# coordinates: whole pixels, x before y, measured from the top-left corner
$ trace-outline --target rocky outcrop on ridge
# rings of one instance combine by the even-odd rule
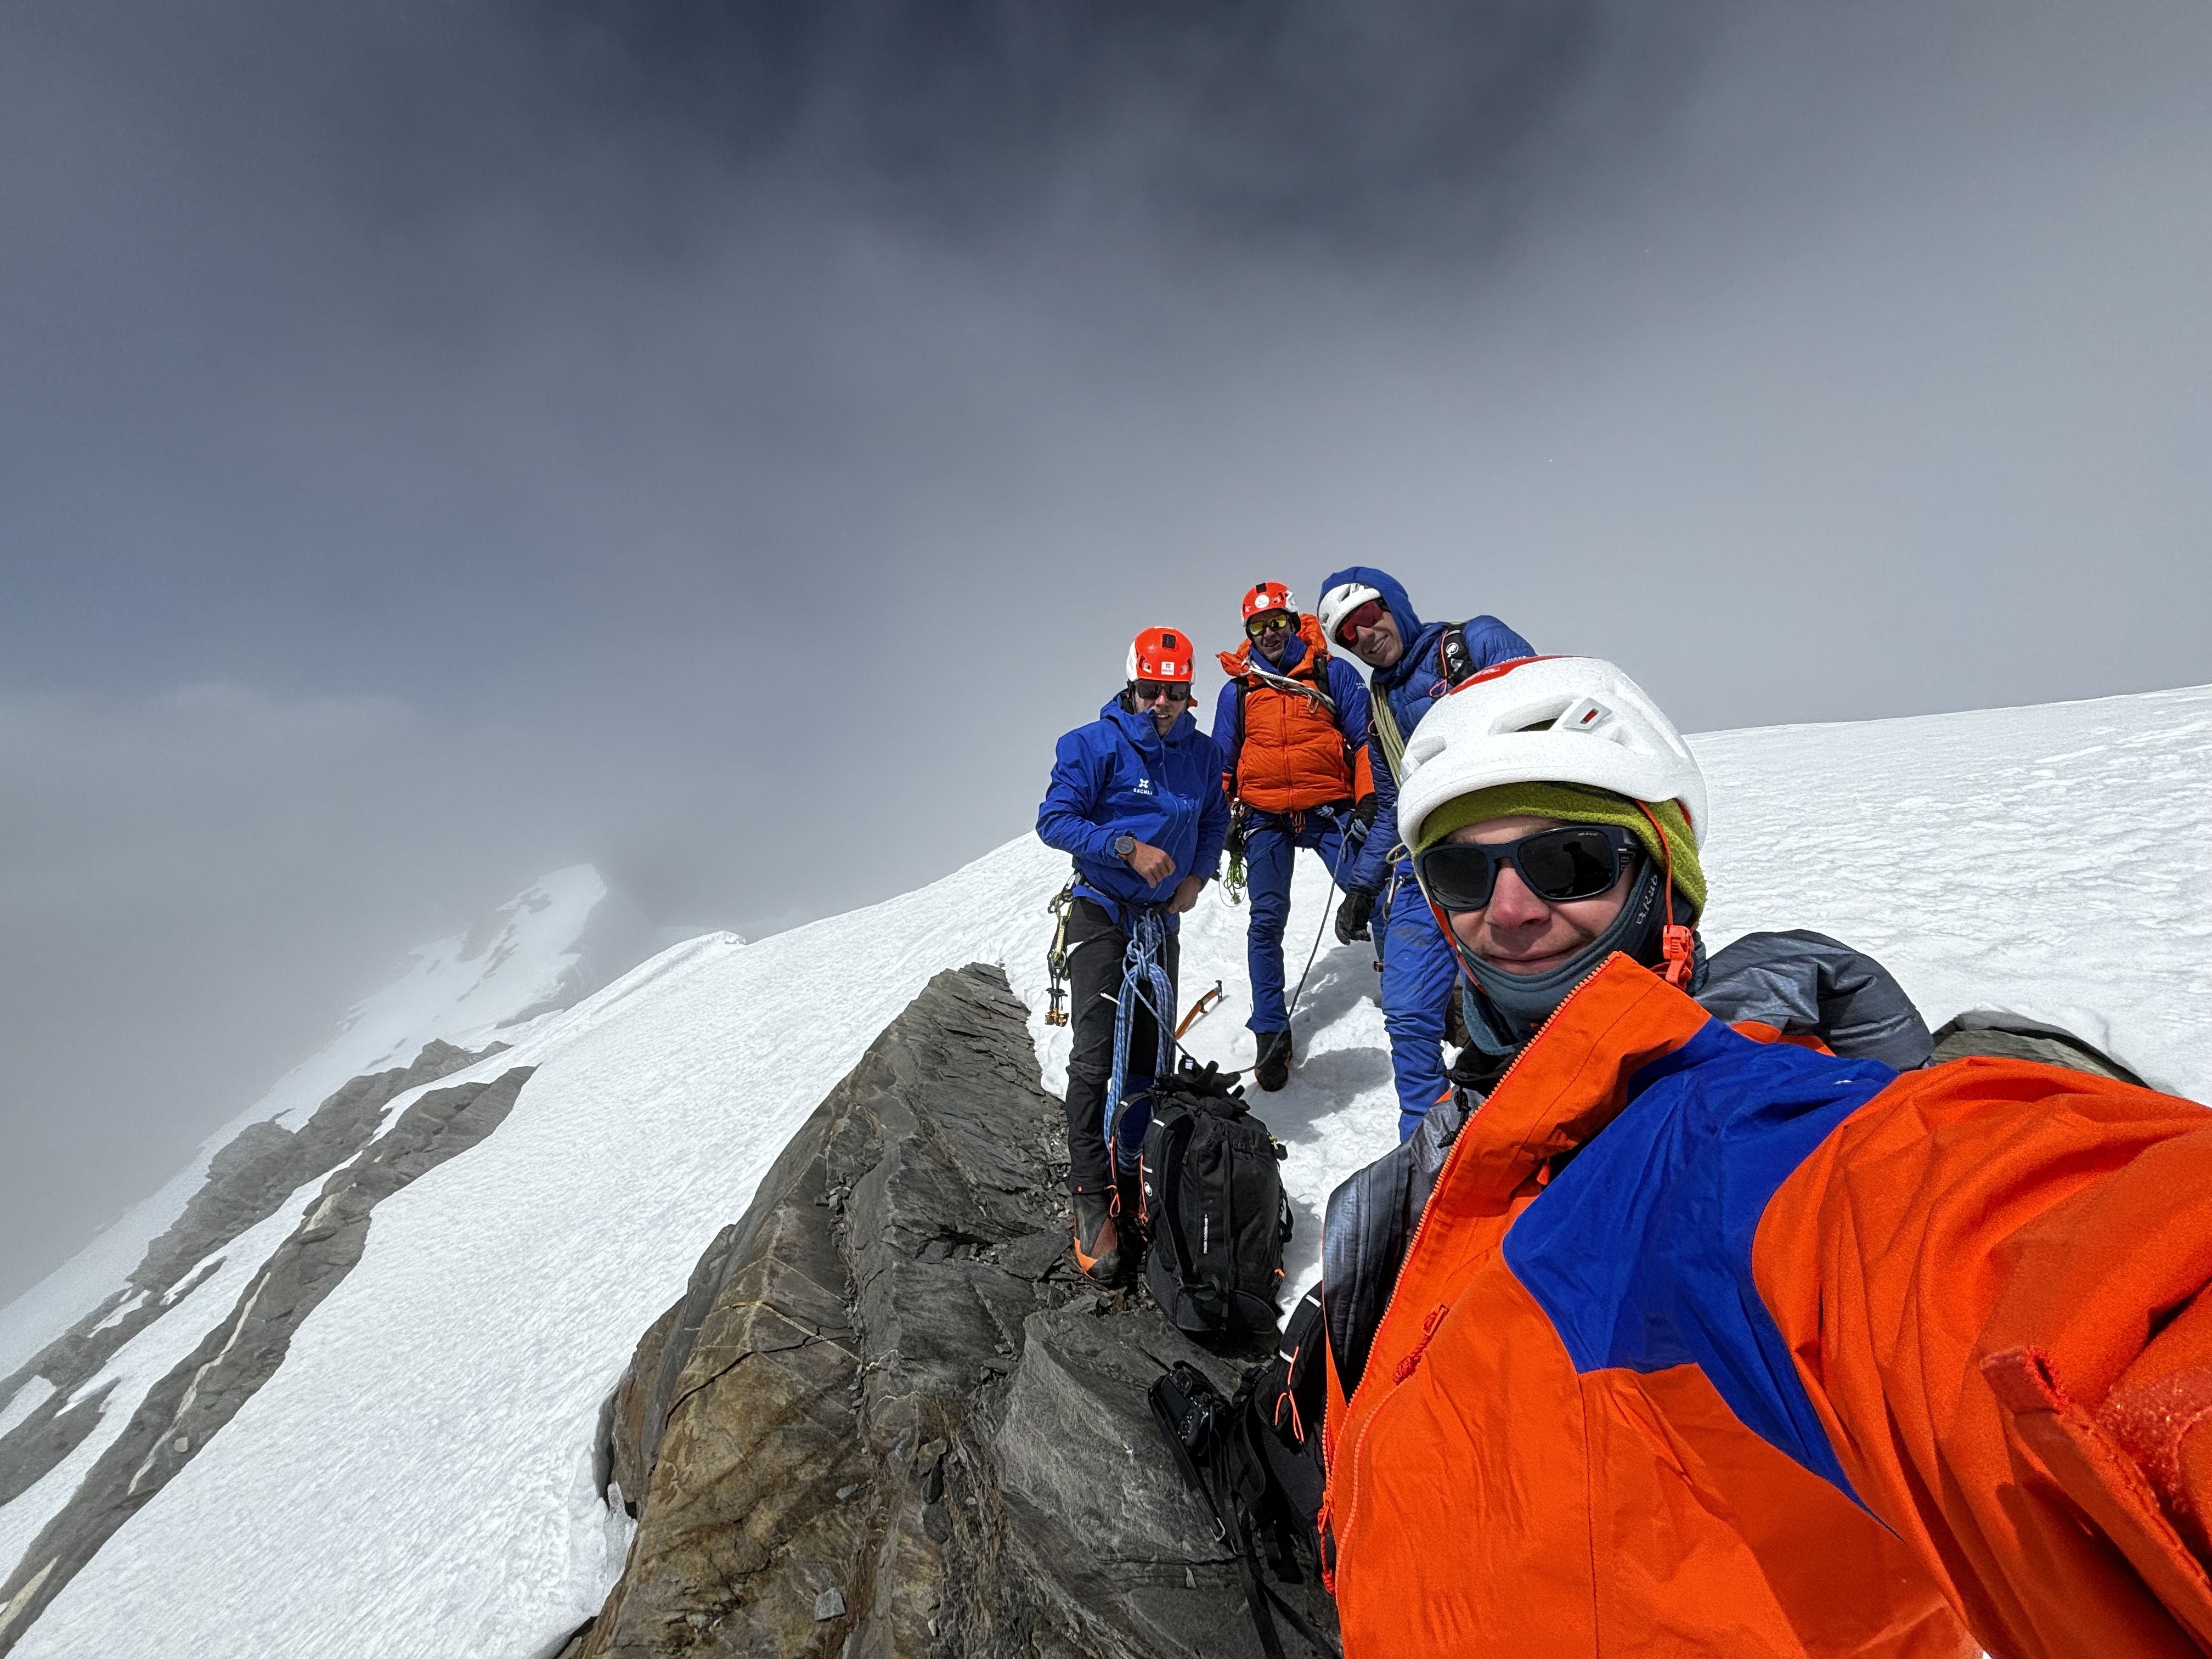
[[[1145,1399],[1149,1382],[1177,1358],[1200,1364],[1227,1391],[1255,1351],[1208,1352],[1171,1328],[1139,1291],[1104,1297],[1067,1266],[1062,1109],[1041,1091],[1024,1011],[995,968],[940,973],[823,1103],[761,1183],[752,1205],[702,1256],[684,1297],[646,1332],[609,1412],[608,1478],[640,1522],[622,1579],[565,1659],[642,1659],[653,1656],[1230,1656],[1259,1652],[1231,1560],[1179,1477]],[[1309,1616],[1333,1627],[1325,1597],[1312,1582],[1280,1587]]]
[[[424,1093],[374,1140],[386,1104],[398,1095],[483,1057],[433,1042],[410,1068],[355,1079],[331,1098],[296,1137],[271,1124],[258,1125],[217,1157],[207,1187],[146,1259],[178,1272],[206,1237],[225,1243],[276,1208],[298,1187],[301,1160],[343,1159],[300,1222],[246,1287],[230,1314],[148,1394],[118,1439],[100,1455],[65,1506],[38,1535],[0,1590],[0,1654],[4,1654],[97,1550],[195,1455],[276,1370],[299,1325],[362,1258],[374,1209],[383,1199],[485,1138],[504,1120],[532,1068],[513,1068],[492,1082],[471,1082]],[[47,1419],[39,1455],[50,1453],[57,1426],[66,1421],[73,1438],[46,1464],[50,1468],[98,1421],[98,1402],[90,1400]],[[74,1355],[102,1350],[101,1364],[114,1346],[81,1340]],[[5,1451],[40,1420],[36,1413],[0,1446]],[[67,1389],[58,1388],[46,1407],[67,1401]]]
[[[1934,1033],[1934,1063],[1976,1056],[1987,1056],[2053,1065],[2147,1087],[2141,1077],[2112,1056],[2069,1030],[2002,1012],[1976,1010],[1960,1013]]]

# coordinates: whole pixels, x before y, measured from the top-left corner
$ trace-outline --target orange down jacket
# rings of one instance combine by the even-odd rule
[[[1239,709],[1224,785],[1231,797],[1263,811],[1283,814],[1360,799],[1374,791],[1364,729],[1347,738],[1342,710],[1328,708],[1314,692],[1330,693],[1329,658],[1316,617],[1301,613],[1298,628],[1304,651],[1287,672],[1280,677],[1310,690],[1291,690],[1270,683],[1254,670],[1249,638],[1234,652],[1219,653],[1220,663]]]
[[[1723,1024],[1644,969],[1617,955],[1566,1001],[1450,1146],[1349,1401],[1332,1354],[1324,1514],[1346,1656],[1972,1656],[1978,1641],[2000,1659],[2212,1653],[2205,1524],[2212,1494],[2212,1114],[2188,1100],[2029,1062],[1973,1058],[1907,1073]]]

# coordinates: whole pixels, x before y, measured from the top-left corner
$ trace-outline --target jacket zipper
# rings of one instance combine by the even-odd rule
[[[1413,1259],[1429,1224],[1437,1193],[1445,1186],[1468,1139],[1463,1124],[1427,1197],[1376,1328],[1378,1334],[1388,1323],[1402,1282],[1405,1265]],[[1523,1061],[1528,1051],[1589,984],[1601,974],[1611,955],[1576,985],[1544,1020],[1492,1088],[1489,1098],[1503,1090]],[[1383,1402],[1379,1402],[1362,1424],[1346,1459],[1351,1481],[1343,1532],[1347,1536],[1358,1510],[1360,1455]],[[1422,1338],[1407,1358],[1417,1362],[1446,1310],[1440,1308],[1426,1322]],[[1393,1390],[1410,1376],[1415,1365],[1402,1361],[1390,1385]],[[1330,1534],[1323,1539],[1325,1552],[1333,1565],[1338,1554],[1338,1538]],[[1334,1506],[1326,1500],[1316,1526],[1326,1532]],[[1353,1395],[1366,1386],[1370,1372],[1364,1376]],[[1329,1572],[1329,1588],[1334,1595],[1335,1571]]]

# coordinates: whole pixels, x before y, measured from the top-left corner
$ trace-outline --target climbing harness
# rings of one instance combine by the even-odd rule
[[[1048,990],[1048,1005],[1043,1020],[1048,1026],[1066,1026],[1070,1022],[1066,1003],[1068,980],[1069,954],[1066,940],[1069,917],[1074,896],[1075,879],[1072,877],[1044,908],[1056,920],[1047,959],[1049,980]]]
[[[1115,1122],[1127,1077],[1134,1010],[1143,986],[1152,994],[1145,999],[1154,1015],[1158,1051],[1152,1074],[1157,1079],[1171,1071],[1176,1038],[1167,1021],[1174,1008],[1174,988],[1161,958],[1165,936],[1164,914],[1160,907],[1127,904],[1127,936],[1121,984],[1116,1001],[1113,1058],[1101,1130],[1110,1154],[1114,1143]]]

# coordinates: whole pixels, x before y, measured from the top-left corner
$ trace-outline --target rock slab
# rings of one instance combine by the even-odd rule
[[[1177,1358],[1200,1364],[1227,1391],[1256,1350],[1207,1352],[1173,1329],[1138,1291],[1102,1297],[1067,1266],[1063,1113],[1040,1089],[1025,1012],[997,969],[975,965],[933,979],[805,1124],[764,1180],[745,1216],[723,1231],[698,1263],[684,1297],[646,1332],[610,1410],[606,1467],[640,1522],[623,1575],[596,1620],[568,1646],[569,1659],[740,1655],[904,1656],[1237,1656],[1259,1653],[1232,1561],[1177,1474],[1145,1399],[1149,1382]],[[1310,1618],[1334,1629],[1327,1599],[1311,1580],[1279,1586]]]

